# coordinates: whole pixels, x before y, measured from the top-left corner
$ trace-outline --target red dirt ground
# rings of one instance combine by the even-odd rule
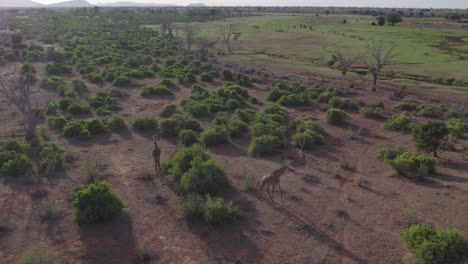
[[[328,134],[326,145],[308,153],[309,173],[305,173],[304,163],[295,158],[293,169],[281,177],[281,187],[285,191],[284,202],[280,202],[278,192],[271,201],[266,193],[241,191],[241,176],[249,175],[257,180],[281,166],[282,159],[280,155],[262,159],[246,156],[248,137],[236,140],[231,144],[209,149],[215,158],[226,167],[234,187],[226,196],[240,214],[240,222],[231,226],[216,228],[200,223],[190,223],[183,219],[178,209],[176,193],[168,182],[145,175],[152,170],[151,143],[150,135],[132,130],[100,136],[88,142],[59,138],[55,132],[48,131],[49,138],[58,142],[74,157],[66,172],[50,177],[27,176],[14,179],[5,179],[0,182],[0,217],[10,225],[10,231],[0,233],[0,263],[14,263],[26,248],[39,244],[46,244],[63,257],[66,263],[132,263],[137,253],[145,249],[155,256],[155,263],[401,263],[408,259],[400,239],[401,229],[416,221],[457,228],[468,237],[468,223],[466,219],[468,208],[468,160],[466,152],[441,152],[438,172],[426,181],[417,183],[397,175],[393,169],[375,158],[378,147],[388,145],[404,145],[414,150],[410,135],[380,129],[381,122],[364,118],[358,114],[351,114],[347,125],[339,127],[326,124],[320,106],[314,103],[310,106],[287,109],[291,117],[312,115],[321,120]],[[128,205],[125,215],[114,223],[89,227],[79,227],[73,222],[68,194],[74,188],[86,183],[84,169],[87,163],[97,162],[102,166],[103,176]],[[190,88],[179,86],[176,98],[165,100],[141,98],[135,88],[130,89],[130,96],[123,104],[125,110],[119,114],[129,120],[136,115],[157,115],[158,110],[169,101],[177,100],[190,93]],[[386,109],[390,109],[399,101],[388,99],[396,88],[384,83],[375,94],[362,89],[348,89],[350,96],[368,102],[376,100],[384,101]],[[20,115],[7,106],[4,101],[0,103],[0,137],[10,137],[12,127],[17,127],[20,135]],[[438,94],[425,91],[407,91],[407,97],[426,103],[434,100],[448,106],[463,99],[450,93]],[[52,222],[40,218],[40,203],[45,200],[55,201],[60,217]],[[165,161],[178,150],[174,140],[162,139],[162,157]],[[263,99],[269,85],[257,85],[249,90],[250,94]],[[325,81],[348,88],[349,78]],[[353,181],[358,174],[363,178],[363,187],[358,187]],[[364,87],[364,80],[353,80],[357,87]],[[148,83],[158,82],[158,79],[147,79]],[[350,168],[340,168],[346,161]],[[314,80],[320,76],[305,76]],[[353,130],[352,137],[345,131]],[[293,156],[295,150],[287,150]],[[294,76],[301,80],[304,76]]]

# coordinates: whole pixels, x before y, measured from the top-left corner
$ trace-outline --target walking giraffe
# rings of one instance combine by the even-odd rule
[[[290,169],[291,161],[287,161],[286,165],[285,165],[278,169],[273,172],[269,175],[264,176],[261,181],[260,186],[260,192],[266,184],[267,191],[269,195],[270,199],[273,199],[273,195],[276,186],[277,184],[281,194],[281,202],[283,201],[282,199],[283,191],[280,186],[280,178],[286,171],[286,170]],[[270,195],[269,187],[272,186],[272,191]]]
[[[157,176],[160,176],[160,164],[161,150],[158,143],[159,139],[160,138],[156,135],[153,135],[153,137],[154,147],[152,151],[152,155],[154,160],[155,166],[155,171]]]

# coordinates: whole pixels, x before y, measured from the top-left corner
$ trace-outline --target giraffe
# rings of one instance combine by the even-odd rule
[[[159,139],[160,138],[156,135],[153,135],[153,137],[154,147],[152,151],[152,155],[154,160],[155,166],[155,171],[157,176],[160,176],[160,162],[161,150],[158,143]]]
[[[280,186],[280,178],[286,171],[286,170],[290,169],[291,161],[288,161],[285,165],[276,170],[270,174],[263,177],[260,184],[260,192],[266,184],[267,191],[269,195],[270,199],[273,199],[273,195],[276,186],[277,184],[281,194],[281,202],[283,201],[282,199],[283,191]],[[270,195],[269,187],[272,186],[272,191]]]

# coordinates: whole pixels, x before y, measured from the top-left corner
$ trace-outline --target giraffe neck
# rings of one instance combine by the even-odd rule
[[[278,178],[282,176],[288,168],[288,166],[284,166],[274,172],[273,175],[274,178]]]

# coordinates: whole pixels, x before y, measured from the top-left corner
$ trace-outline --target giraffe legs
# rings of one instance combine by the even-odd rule
[[[274,193],[276,185],[273,185],[272,188],[272,200],[274,196]]]
[[[267,191],[270,198],[271,200],[272,198],[272,197],[269,190],[270,186],[268,184],[267,189]]]
[[[278,183],[278,187],[280,191],[281,195],[281,202],[283,202],[282,198],[283,194],[283,190],[281,188],[279,184]]]

